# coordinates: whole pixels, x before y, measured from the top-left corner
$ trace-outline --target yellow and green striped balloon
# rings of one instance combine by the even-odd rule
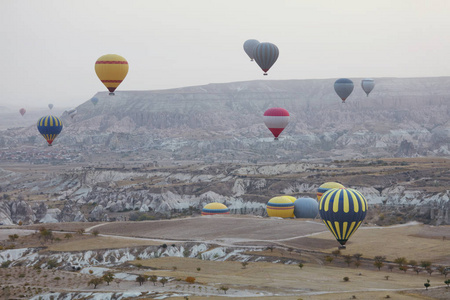
[[[363,195],[357,190],[345,188],[334,188],[336,189],[331,189],[324,193],[319,203],[319,212],[322,219],[325,224],[335,237],[340,244],[344,246],[347,241],[356,230],[358,229],[365,217],[368,209],[367,202]]]

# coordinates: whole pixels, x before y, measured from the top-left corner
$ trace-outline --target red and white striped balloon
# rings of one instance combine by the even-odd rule
[[[286,109],[278,107],[274,107],[276,108],[271,108],[265,111],[264,116],[264,122],[268,129],[271,131],[275,138],[275,140],[278,140],[278,137],[288,124],[289,122],[289,113]]]

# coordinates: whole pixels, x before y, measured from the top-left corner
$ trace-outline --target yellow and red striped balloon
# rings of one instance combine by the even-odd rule
[[[116,54],[108,54],[102,56],[96,61],[95,66],[95,71],[98,77],[110,92],[110,95],[114,95],[114,92],[116,89],[122,82],[125,78],[128,72],[129,67],[128,63],[125,58]]]

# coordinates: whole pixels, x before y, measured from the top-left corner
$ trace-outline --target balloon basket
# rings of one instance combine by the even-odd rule
[[[110,96],[114,96],[116,94],[112,92],[109,93]]]

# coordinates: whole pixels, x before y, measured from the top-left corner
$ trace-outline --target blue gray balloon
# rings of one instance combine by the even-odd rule
[[[248,39],[250,40],[245,41],[243,45],[244,50],[250,58],[252,62],[254,59],[254,55],[253,55],[255,47],[261,43],[257,40],[253,39]]]
[[[335,81],[334,86],[335,91],[340,98],[341,98],[343,103],[345,103],[345,101],[352,92],[354,88],[354,86],[353,82],[349,79],[345,78],[342,78]]]
[[[369,94],[373,89],[375,85],[374,80],[375,79],[371,79],[367,78],[368,79],[363,79],[361,82],[361,86],[364,91],[368,97]]]
[[[268,70],[271,68],[278,58],[279,54],[279,50],[275,44],[269,43],[263,42],[265,43],[261,43],[256,46],[253,54],[256,62],[264,72],[264,75],[267,75]]]
[[[319,211],[319,208],[317,200],[312,198],[298,198],[294,203],[294,214],[296,218],[314,218],[318,215]]]

